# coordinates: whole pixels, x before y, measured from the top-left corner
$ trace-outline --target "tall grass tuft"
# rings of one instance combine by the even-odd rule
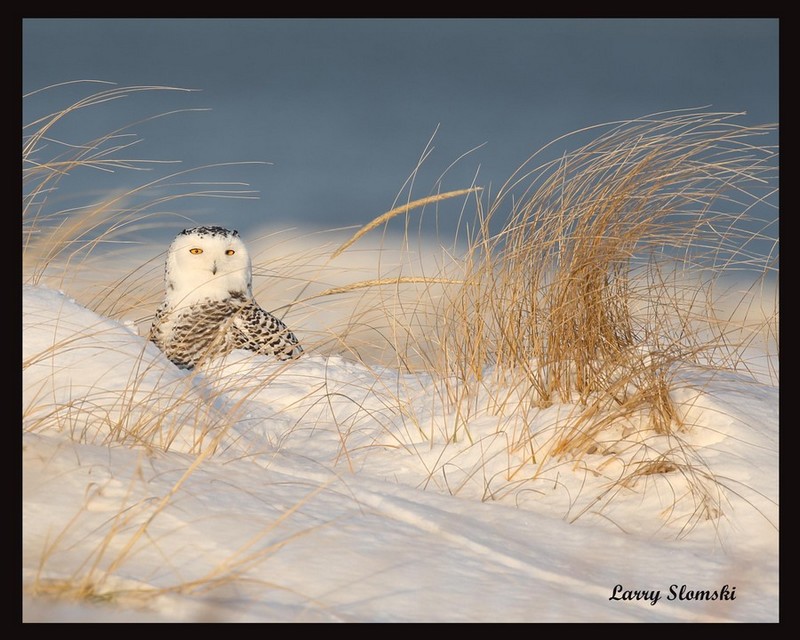
[[[748,336],[721,315],[719,281],[731,272],[746,271],[757,288],[777,272],[776,222],[766,222],[756,228],[743,224],[753,208],[776,199],[777,155],[775,148],[757,146],[753,141],[775,130],[771,127],[744,128],[733,123],[734,114],[684,112],[639,119],[617,124],[576,150],[535,169],[520,168],[487,207],[478,199],[478,221],[463,262],[463,283],[447,289],[441,308],[436,361],[438,374],[449,383],[451,397],[473,396],[484,384],[521,389],[535,407],[573,401],[587,408],[556,449],[570,448],[587,418],[602,408],[627,412],[646,407],[653,430],[664,435],[682,427],[668,394],[673,363],[680,361],[734,369],[742,364],[741,345],[775,324],[776,313],[770,313]],[[758,256],[751,251],[755,242],[767,243],[769,251]],[[492,222],[500,216],[505,221],[499,233],[491,233]]]
[[[683,477],[694,505],[693,520],[719,516],[722,491],[685,436],[693,430],[675,396],[680,372],[691,366],[715,373],[737,372],[773,378],[778,372],[755,370],[750,351],[778,350],[778,240],[777,225],[778,159],[775,125],[744,127],[736,123],[740,114],[682,111],[654,115],[574,133],[573,138],[595,136],[555,159],[536,166],[545,149],[533,156],[493,197],[475,190],[466,194],[475,207],[474,223],[467,229],[466,250],[452,252],[440,271],[415,281],[380,277],[375,284],[394,286],[390,295],[369,294],[359,308],[385,313],[383,336],[394,345],[398,365],[427,371],[447,406],[446,440],[478,446],[470,430],[473,419],[487,411],[508,420],[497,436],[506,440],[505,487],[497,491],[497,476],[486,480],[485,497],[507,494],[537,478],[551,459],[579,462],[592,453],[602,457],[595,474],[618,456],[624,467],[605,495],[612,495],[656,474]],[[542,429],[537,416],[557,404],[567,408],[552,428]],[[354,235],[357,239],[386,220],[389,211]],[[464,468],[467,477],[478,477],[476,469]],[[443,456],[439,472],[444,475],[448,457]],[[418,433],[427,433],[419,416]]]

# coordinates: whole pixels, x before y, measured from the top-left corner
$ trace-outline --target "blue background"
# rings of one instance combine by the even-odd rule
[[[52,132],[61,142],[80,143],[141,118],[176,109],[211,109],[170,115],[133,128],[144,140],[126,153],[129,157],[181,161],[184,168],[223,162],[264,161],[269,163],[200,172],[207,179],[242,180],[261,194],[258,200],[188,198],[167,203],[162,210],[202,222],[213,222],[246,229],[264,226],[326,228],[363,224],[410,196],[405,184],[433,135],[432,150],[415,179],[411,198],[477,184],[496,190],[530,155],[555,138],[587,126],[670,110],[703,107],[716,111],[745,112],[741,125],[778,122],[778,19],[386,19],[28,19],[23,22],[23,92],[73,80],[102,80],[124,85],[166,85],[200,90],[192,93],[149,92],[78,112]],[[23,99],[23,122],[27,123],[103,87],[81,84],[52,88]],[[70,195],[102,195],[105,190],[139,184],[146,180],[140,173],[83,171],[70,177]],[[438,232],[446,236],[455,228],[460,204],[439,213]],[[182,220],[163,230],[170,239]],[[570,146],[568,141],[550,151],[557,155]],[[422,228],[434,234],[431,218]]]

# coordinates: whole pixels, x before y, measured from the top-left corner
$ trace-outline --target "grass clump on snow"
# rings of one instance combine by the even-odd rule
[[[447,408],[447,423],[437,437],[481,447],[500,436],[508,456],[502,472],[483,480],[485,497],[498,497],[536,478],[549,459],[579,461],[587,454],[599,455],[601,468],[611,459],[622,460],[622,470],[612,477],[612,487],[631,487],[651,474],[681,474],[687,481],[700,518],[720,513],[719,488],[684,435],[692,431],[691,411],[675,399],[677,373],[691,365],[713,372],[750,372],[752,351],[777,350],[777,217],[774,212],[777,190],[777,150],[757,143],[775,132],[775,127],[741,127],[734,114],[676,111],[596,128],[596,136],[575,150],[534,168],[535,155],[491,198],[476,191],[472,196],[477,215],[467,235],[467,247],[428,281],[429,287],[411,303],[402,297],[402,280],[397,279],[394,304],[383,304],[387,329],[397,325],[399,310],[404,331],[386,329],[385,334],[404,338],[395,344],[398,364],[413,362],[430,374]],[[471,426],[487,413],[504,418],[502,430],[484,437],[473,434]],[[544,430],[538,417],[554,405],[565,409],[555,424]],[[489,463],[484,466],[460,469],[468,479],[486,473]],[[755,376],[775,377],[770,369]]]
[[[644,408],[653,431],[667,435],[683,427],[668,395],[673,364],[684,361],[732,370],[744,365],[741,347],[765,332],[775,338],[777,307],[758,315],[747,336],[722,307],[719,281],[733,270],[749,270],[756,290],[777,274],[777,255],[752,256],[749,252],[754,241],[768,240],[777,223],[754,231],[736,227],[751,207],[776,194],[776,150],[754,146],[752,141],[772,128],[744,128],[732,123],[733,115],[688,112],[639,119],[614,126],[575,151],[529,172],[525,167],[502,188],[484,214],[480,200],[478,220],[463,267],[463,284],[448,290],[442,306],[438,358],[432,358],[445,379],[458,381],[453,397],[485,384],[518,390],[536,406],[575,402],[587,409],[556,446],[559,452],[579,445],[578,434],[588,435],[581,425],[607,408],[623,414]],[[490,222],[503,214],[505,222],[500,233],[490,233]],[[491,382],[485,379],[491,365]]]

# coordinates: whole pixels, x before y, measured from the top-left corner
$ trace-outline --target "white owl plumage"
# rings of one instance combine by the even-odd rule
[[[204,226],[183,230],[174,240],[168,250],[165,272],[165,298],[157,310],[150,332],[150,338],[175,365],[188,370],[213,357],[223,355],[235,349],[244,349],[286,360],[298,357],[303,351],[296,337],[281,320],[264,310],[255,302],[252,292],[252,267],[249,254],[237,231],[215,226]]]

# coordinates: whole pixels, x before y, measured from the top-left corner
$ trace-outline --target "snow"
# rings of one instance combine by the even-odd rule
[[[768,379],[686,366],[677,372],[672,394],[689,429],[679,436],[646,436],[629,451],[595,451],[577,459],[546,455],[553,426],[574,408],[565,404],[539,409],[520,403],[518,411],[492,412],[490,393],[476,399],[473,413],[459,422],[431,375],[366,364],[344,356],[313,353],[283,364],[238,351],[198,372],[180,371],[130,326],[94,313],[57,290],[27,285],[23,286],[23,620],[32,621],[593,622],[778,621],[778,386]],[[671,472],[646,474],[632,487],[617,483],[623,469],[646,448],[684,449],[685,466]],[[511,447],[523,424],[531,427],[536,445],[536,465]],[[718,500],[719,509],[705,508],[693,486],[705,486]],[[688,599],[687,592],[704,591],[734,598]]]

